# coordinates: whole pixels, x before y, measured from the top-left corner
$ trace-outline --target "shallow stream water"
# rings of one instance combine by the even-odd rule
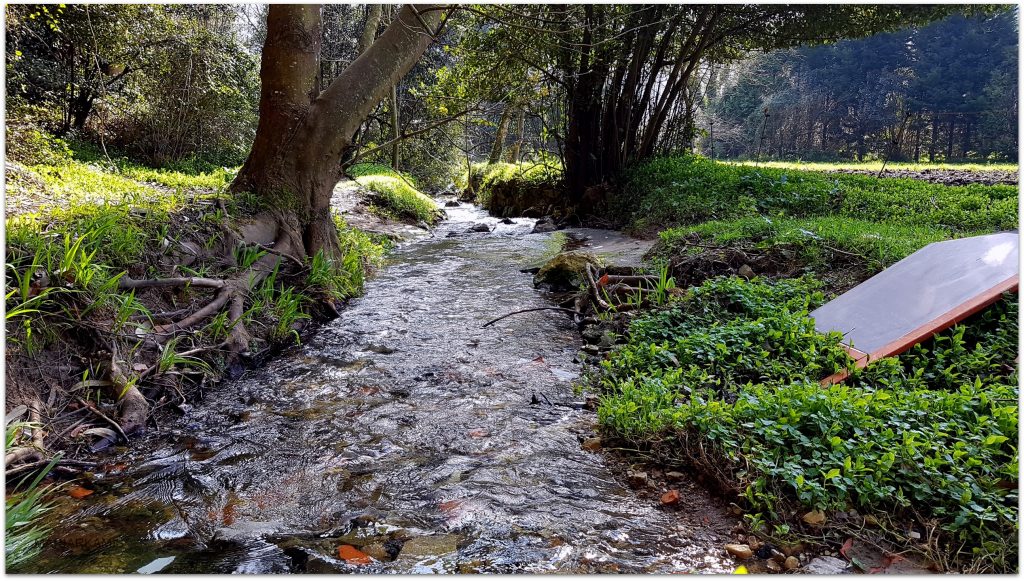
[[[720,556],[721,538],[626,488],[623,473],[600,454],[582,450],[579,440],[593,429],[594,413],[582,409],[572,387],[581,370],[574,360],[580,344],[570,320],[562,312],[542,311],[513,316],[484,329],[483,323],[514,310],[552,305],[520,270],[537,265],[556,250],[551,234],[530,234],[532,219],[504,225],[472,206],[462,205],[429,237],[401,245],[359,298],[304,345],[209,391],[187,414],[124,451],[112,454],[89,487],[96,492],[54,511],[63,518],[36,567],[41,572],[283,573],[288,572],[724,572],[731,569]],[[374,558],[367,564],[347,562],[337,550],[347,544]],[[467,233],[469,226],[483,222],[497,226],[491,233]]]

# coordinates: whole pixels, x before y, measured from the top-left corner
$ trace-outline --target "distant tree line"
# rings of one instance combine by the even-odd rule
[[[887,157],[900,160],[935,161],[1017,159],[1017,60],[1018,40],[1016,8],[968,18],[957,13],[930,25],[833,44],[771,52],[708,71],[703,106],[694,114],[699,133],[685,146],[695,146],[706,155],[724,158],[862,159]]]

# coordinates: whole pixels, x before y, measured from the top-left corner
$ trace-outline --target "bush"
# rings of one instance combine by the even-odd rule
[[[26,165],[34,165],[41,164],[56,165],[65,163],[72,158],[72,152],[66,141],[55,137],[30,124],[9,124],[6,130],[7,158]]]
[[[1008,571],[1015,566],[1017,519],[1017,374],[1014,363],[1018,335],[1016,298],[1010,297],[978,316],[899,357],[883,359],[856,373],[845,384],[822,388],[818,380],[850,364],[838,333],[818,334],[806,312],[823,301],[816,282],[806,278],[769,283],[722,277],[705,282],[680,303],[632,322],[628,342],[601,364],[599,419],[605,427],[634,444],[657,448],[677,462],[693,465],[742,495],[753,514],[752,521],[784,522],[809,510],[850,510],[911,520],[917,516],[937,522],[947,549],[979,567]]]

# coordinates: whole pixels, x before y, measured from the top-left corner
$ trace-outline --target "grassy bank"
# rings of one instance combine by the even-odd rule
[[[942,229],[950,235],[1011,229],[1016,227],[1018,190],[1015,186],[997,185],[940,186],[910,179],[882,178],[860,175],[833,174],[789,169],[762,168],[713,162],[703,158],[685,156],[656,159],[633,168],[623,178],[620,195],[614,200],[613,215],[625,216],[631,229],[649,231],[675,225],[691,225],[713,220],[726,220],[757,216],[797,218],[824,216],[838,216],[911,226],[925,226]]]
[[[39,408],[48,433],[55,436],[44,443],[46,450],[64,450],[72,456],[97,443],[95,434],[62,435],[75,421],[73,410],[84,400],[109,417],[117,417],[118,405],[130,390],[139,392],[149,401],[174,406],[197,385],[223,377],[227,371],[233,329],[240,323],[246,327],[252,349],[244,355],[253,361],[281,346],[295,343],[310,322],[325,313],[325,303],[338,303],[361,292],[365,274],[381,259],[384,249],[380,241],[347,226],[338,218],[341,259],[332,262],[321,255],[305,260],[301,268],[276,270],[249,290],[237,308],[218,312],[163,340],[146,338],[149,332],[200,311],[216,294],[216,287],[205,288],[203,280],[229,280],[267,254],[267,249],[231,243],[236,216],[244,216],[244,201],[224,194],[234,172],[223,168],[199,173],[148,168],[117,159],[115,165],[87,162],[59,152],[42,163],[23,163],[7,171],[9,208],[6,220],[6,306],[8,407],[22,403]],[[182,284],[130,286],[123,283],[128,280],[165,279],[193,281]]]
[[[440,219],[439,208],[432,198],[418,190],[414,180],[411,176],[399,173],[386,165],[365,163],[356,165],[348,169],[348,174],[362,186],[374,193],[374,200],[371,209],[380,216],[388,219],[421,221],[431,224]]]
[[[943,570],[1016,571],[1017,501],[1017,295],[902,355],[875,362],[841,385],[822,388],[817,381],[851,364],[837,334],[818,334],[808,313],[828,300],[827,291],[841,291],[933,241],[1017,228],[1017,189],[1011,186],[942,186],[919,181],[721,164],[688,157],[652,160],[627,173],[619,208],[636,230],[661,232],[652,255],[675,266],[676,279],[694,285],[684,298],[631,320],[625,341],[602,362],[592,384],[600,391],[599,418],[607,432],[668,465],[694,468],[745,510],[748,529],[765,539],[784,544],[802,540],[839,546],[849,537],[883,539],[894,550],[918,550]],[[733,275],[744,262],[765,276],[747,280]]]
[[[799,161],[765,161],[757,162],[746,160],[747,161],[724,162],[739,165],[783,169],[794,169],[804,171],[878,171],[882,169],[883,160],[876,160],[860,162],[851,161],[833,162]],[[915,171],[930,170],[956,170],[977,172],[992,171],[1018,171],[1018,165],[1014,163],[965,163],[889,162],[884,164],[886,169]]]

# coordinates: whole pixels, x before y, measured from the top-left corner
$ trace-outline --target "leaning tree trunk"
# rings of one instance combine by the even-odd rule
[[[489,157],[488,163],[493,164],[497,163],[501,160],[501,156],[507,135],[508,126],[511,114],[512,105],[506,105],[502,111],[496,131],[495,137]]]
[[[518,108],[517,112],[516,131],[517,138],[513,143],[507,155],[507,160],[511,163],[518,163],[525,138],[525,104],[521,104]]]
[[[362,121],[416,62],[433,39],[441,15],[437,6],[406,4],[385,32],[322,92],[317,95],[316,84],[320,53],[320,6],[310,5],[274,5],[270,7],[267,20],[267,36],[262,56],[260,76],[262,82],[256,138],[248,158],[230,188],[233,193],[249,192],[260,201],[261,211],[244,232],[257,243],[272,244],[275,251],[288,255],[311,256],[323,250],[332,259],[339,256],[336,228],[329,212],[332,189],[342,176],[345,161],[354,147],[353,137]]]

